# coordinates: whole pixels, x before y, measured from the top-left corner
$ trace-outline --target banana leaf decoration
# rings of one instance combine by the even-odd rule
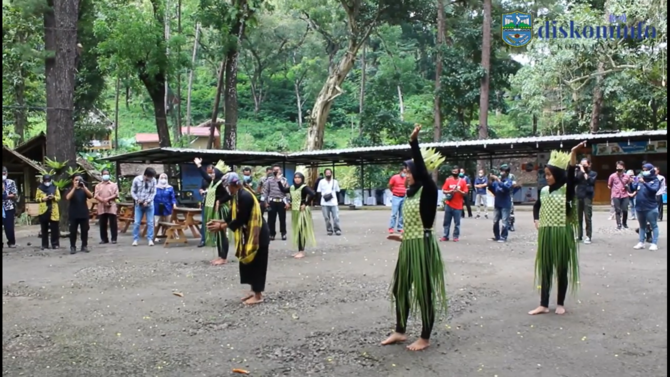
[[[432,171],[436,169],[446,161],[446,158],[443,156],[433,148],[423,148],[421,151],[424,162],[428,171]]]
[[[221,172],[221,173],[225,174],[231,171],[232,170],[228,165],[227,166],[223,160],[219,160],[215,166],[215,168]]]

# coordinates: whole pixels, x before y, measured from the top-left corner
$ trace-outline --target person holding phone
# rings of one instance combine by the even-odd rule
[[[608,179],[608,187],[611,191],[611,198],[614,205],[617,227],[618,230],[624,229],[628,228],[627,222],[629,201],[630,199],[628,186],[632,182],[632,178],[629,175],[625,173],[625,163],[619,160],[616,164],[616,172],[611,174]]]
[[[459,242],[461,220],[463,215],[464,200],[467,198],[468,191],[468,184],[464,177],[460,177],[460,170],[458,166],[452,166],[451,176],[446,179],[442,189],[445,199],[445,213],[443,223],[443,237],[439,240],[443,242],[449,241],[451,224],[453,219],[454,225],[453,242]]]
[[[94,197],[98,201],[97,210],[99,222],[100,237],[101,239],[100,244],[106,244],[110,242],[111,237],[111,244],[116,244],[118,233],[117,209],[116,200],[119,195],[118,185],[111,181],[111,175],[109,169],[102,169],[102,181],[95,186]],[[108,226],[110,231],[108,236]]]
[[[287,240],[286,211],[289,207],[287,195],[279,188],[283,187],[285,188],[289,187],[287,179],[282,175],[282,171],[279,165],[273,165],[272,175],[265,181],[263,189],[263,195],[268,213],[268,223],[270,231],[270,239],[274,241],[276,234],[276,227],[277,217],[279,217],[279,227],[282,240]]]
[[[51,249],[59,249],[59,240],[60,236],[59,225],[60,216],[58,203],[61,198],[58,188],[53,184],[51,176],[47,174],[42,177],[42,182],[37,189],[35,199],[39,203],[38,210],[38,216],[41,232],[41,250],[49,249],[49,239],[51,242]]]
[[[72,182],[72,186],[65,198],[69,201],[69,222],[70,254],[76,254],[76,247],[77,235],[78,229],[81,233],[81,247],[80,251],[89,253],[88,245],[89,217],[90,216],[88,207],[87,200],[94,197],[93,193],[89,190],[83,178],[79,175],[75,175]]]

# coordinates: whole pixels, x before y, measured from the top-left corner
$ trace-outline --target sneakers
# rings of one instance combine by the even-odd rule
[[[148,242],[148,246],[154,246],[154,241],[150,240]]]
[[[453,241],[453,242],[457,242],[460,240],[458,238],[454,238]]]
[[[405,232],[403,231],[405,230],[401,229],[397,231],[399,232],[398,233],[402,234]]]
[[[658,249],[657,245],[655,244],[651,244],[649,248],[650,251],[657,251]]]
[[[388,231],[389,234],[394,234],[394,229],[393,228],[389,228]]]
[[[640,242],[634,246],[634,249],[638,250],[643,249],[645,248],[645,244],[641,242]]]
[[[138,246],[138,241],[136,240],[134,240],[132,244],[132,246]]]
[[[441,242],[445,242],[449,241],[449,238],[447,237],[442,237],[438,240]]]
[[[585,244],[590,244],[592,243],[590,238],[588,237],[586,237],[583,242]]]
[[[506,241],[506,239],[501,239],[503,238],[499,239],[496,241],[499,243],[505,243]]]

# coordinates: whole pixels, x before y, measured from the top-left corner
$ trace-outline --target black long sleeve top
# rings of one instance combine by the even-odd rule
[[[226,191],[223,185],[219,184],[216,188],[214,195],[216,200],[221,204],[228,202],[231,198],[230,194]],[[208,190],[211,183],[212,179],[209,174],[207,174],[206,168],[203,166],[198,170],[203,178],[202,184],[201,186],[203,190]],[[219,179],[224,175],[219,172],[215,170],[215,178]],[[206,194],[210,194],[209,192]]]
[[[432,229],[434,224],[437,210],[438,188],[431,175],[427,170],[425,163],[422,156],[418,141],[414,140],[410,141],[411,151],[416,171],[413,177],[416,183],[419,183],[423,188],[421,193],[419,210],[423,226],[426,229]]]
[[[310,200],[315,196],[315,193],[313,189],[306,185],[304,185],[301,191],[301,205],[308,205]],[[281,184],[281,182],[278,182],[279,188],[281,191],[287,194],[290,194],[290,187],[286,187]]]
[[[575,174],[576,166],[569,166],[567,170],[566,183],[566,212],[568,207],[570,206],[575,196],[576,177]],[[539,220],[539,217],[541,205],[541,193],[538,193],[538,197],[533,207],[533,216],[534,220]],[[551,185],[549,189],[551,193],[552,192],[560,188],[561,186],[556,187],[552,188]]]

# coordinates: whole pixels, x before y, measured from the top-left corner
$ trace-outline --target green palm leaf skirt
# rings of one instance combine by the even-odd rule
[[[316,240],[313,225],[312,215],[310,209],[307,205],[303,211],[297,210],[292,210],[292,243],[294,247],[298,248],[299,244],[302,244],[306,247],[316,247]]]
[[[222,205],[217,213],[213,207],[205,207],[204,213],[205,217],[203,220],[205,223],[211,220],[221,220],[225,219],[229,217],[230,208],[226,205]],[[224,237],[225,233],[221,232],[214,232],[206,231],[205,241],[205,245],[209,247],[216,247],[217,242],[222,242]]]
[[[420,238],[402,239],[392,287],[397,287],[396,295],[394,299],[396,307],[400,310],[403,320],[409,314],[403,312],[409,308],[410,314],[416,317],[422,309],[431,306],[435,309],[435,318],[446,316],[448,305],[444,273],[445,269],[438,243],[434,236],[430,234]]]
[[[579,285],[579,274],[578,245],[575,239],[575,229],[573,224],[569,223],[564,226],[548,226],[540,227],[538,233],[538,248],[535,263],[535,286],[539,289],[544,282],[551,282],[558,271],[568,271],[568,283],[572,293],[576,293]]]

